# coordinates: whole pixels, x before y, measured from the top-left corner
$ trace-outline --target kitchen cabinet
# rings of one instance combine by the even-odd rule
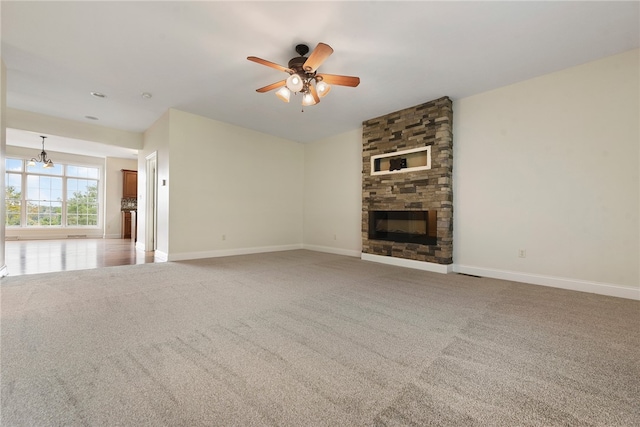
[[[137,235],[136,231],[137,223],[137,171],[123,169],[123,185],[121,205],[122,216],[121,225],[121,236],[125,239],[133,239],[135,242]]]
[[[137,198],[137,171],[129,170],[123,170],[123,193],[122,198]]]
[[[130,239],[132,235],[132,211],[123,211],[122,214],[122,228],[121,232],[122,238],[126,239]]]

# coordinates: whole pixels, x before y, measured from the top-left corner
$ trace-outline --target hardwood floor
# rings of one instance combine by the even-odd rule
[[[136,251],[134,242],[130,239],[64,239],[62,240],[22,240],[5,242],[5,258],[8,272],[11,276],[49,272],[90,269],[102,267],[148,263],[154,263],[153,252]]]

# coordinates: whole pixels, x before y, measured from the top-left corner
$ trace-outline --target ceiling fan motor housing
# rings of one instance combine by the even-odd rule
[[[309,51],[309,47],[307,45],[303,44],[297,44],[295,48],[296,52],[301,56],[305,56]]]
[[[291,59],[288,63],[288,67],[296,73],[302,76],[303,78],[306,74],[307,75],[311,76],[316,73],[309,73],[305,71],[303,66],[306,61],[308,58],[301,56],[300,57],[296,57]]]

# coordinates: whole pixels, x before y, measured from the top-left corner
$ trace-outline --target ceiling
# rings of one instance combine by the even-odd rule
[[[443,96],[458,99],[639,47],[640,7],[639,2],[479,2],[355,2],[239,2],[170,1],[114,2],[1,1],[2,58],[7,68],[7,107],[142,133],[170,107],[295,141],[309,142],[357,128],[363,121]],[[286,78],[286,73],[248,61],[246,56],[256,56],[285,66],[295,54],[294,45],[305,42],[312,50],[319,41],[331,45],[335,52],[319,67],[319,72],[359,76],[362,84],[356,88],[336,86],[318,105],[301,109],[299,94],[286,105],[271,92],[260,94],[255,89]],[[105,93],[106,99],[90,96],[91,91]],[[47,150],[62,151],[49,144],[55,142],[47,139]],[[40,138],[36,136],[33,147],[40,148]],[[140,96],[144,91],[153,95],[147,99]]]

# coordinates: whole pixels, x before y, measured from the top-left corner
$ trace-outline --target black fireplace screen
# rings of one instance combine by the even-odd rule
[[[406,243],[414,243],[428,245],[435,245],[437,238],[437,218],[436,211],[369,211],[369,239],[390,241]]]

